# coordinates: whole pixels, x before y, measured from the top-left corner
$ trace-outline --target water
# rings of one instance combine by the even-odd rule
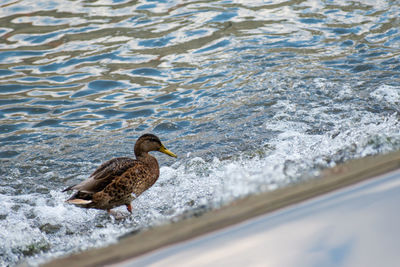
[[[317,175],[321,169],[355,158],[389,152],[400,148],[399,114],[400,90],[400,2],[387,0],[339,1],[215,1],[188,2],[184,1],[55,1],[3,0],[0,5],[0,200],[0,265],[13,265],[23,262],[35,265],[55,257],[114,242],[123,234],[199,214],[250,194],[271,190]],[[179,155],[177,160],[158,154],[161,171],[160,181],[133,203],[134,214],[120,222],[110,218],[105,212],[79,209],[62,202],[69,196],[59,190],[84,179],[102,162],[113,157],[131,155],[136,138],[147,131],[157,134],[170,150]]]

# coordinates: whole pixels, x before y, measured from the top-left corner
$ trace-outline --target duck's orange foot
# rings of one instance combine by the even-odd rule
[[[127,204],[126,207],[128,211],[132,214],[132,205],[131,204]]]

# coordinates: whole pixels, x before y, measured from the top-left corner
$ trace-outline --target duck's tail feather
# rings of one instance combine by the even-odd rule
[[[66,203],[77,205],[86,205],[92,203],[92,200],[76,199],[70,199],[65,201],[68,202]]]
[[[62,190],[61,192],[65,192],[71,190],[72,190],[75,185],[71,185],[73,186],[70,186]]]

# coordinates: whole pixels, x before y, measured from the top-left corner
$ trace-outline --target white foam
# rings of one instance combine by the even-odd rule
[[[400,87],[398,86],[394,86],[383,84],[384,85],[380,85],[377,89],[370,93],[370,96],[378,100],[379,101],[383,101],[389,104],[395,105],[399,105],[400,103]]]

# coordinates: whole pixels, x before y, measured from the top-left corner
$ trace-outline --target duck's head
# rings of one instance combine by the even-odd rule
[[[137,157],[145,153],[152,151],[158,151],[173,157],[177,157],[174,153],[169,150],[163,145],[158,137],[152,134],[144,134],[137,140],[135,145],[134,150],[136,157]]]

